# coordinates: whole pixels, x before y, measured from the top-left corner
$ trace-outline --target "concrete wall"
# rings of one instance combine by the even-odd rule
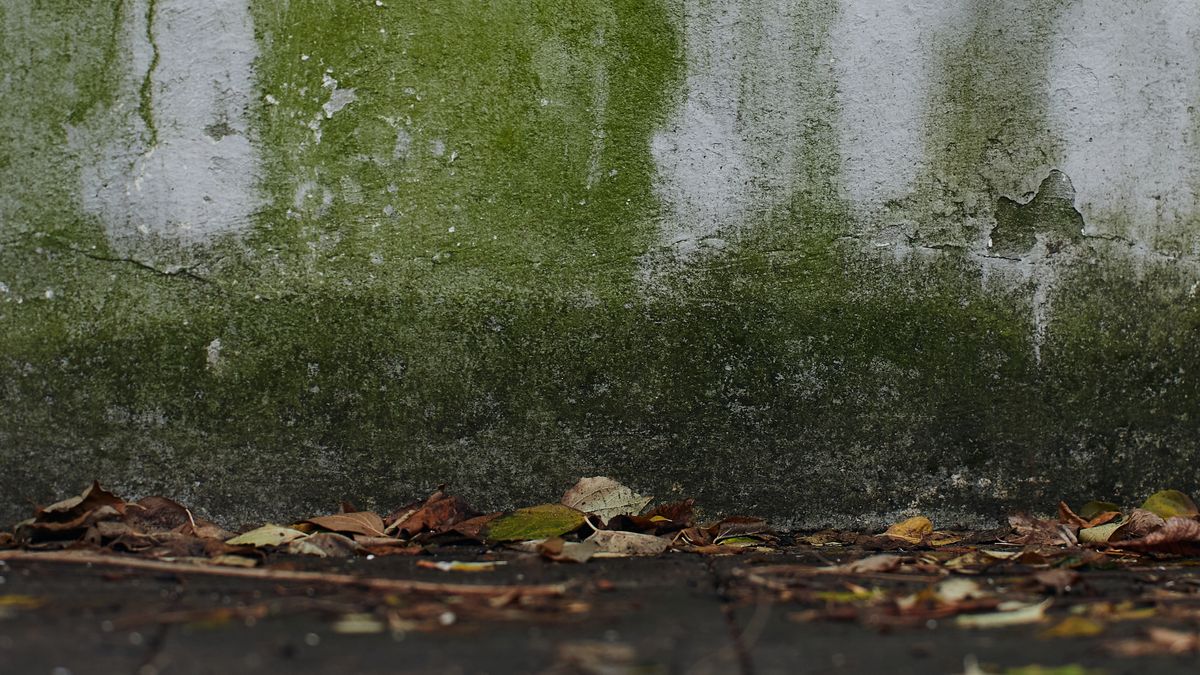
[[[381,509],[447,481],[485,507],[552,498],[579,475],[606,474],[659,497],[694,495],[712,511],[754,511],[790,525],[876,524],[919,509],[943,523],[983,524],[1008,508],[1049,505],[1060,497],[1134,499],[1156,486],[1196,489],[1200,334],[1200,5],[1190,0],[840,0],[437,0],[83,0],[69,4],[5,0],[0,10],[0,406],[0,514],[8,519],[97,477],[128,494],[167,493],[235,523],[321,510],[344,497]]]

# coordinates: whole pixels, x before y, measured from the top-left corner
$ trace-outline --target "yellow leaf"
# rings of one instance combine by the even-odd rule
[[[1060,638],[1089,637],[1101,634],[1105,628],[1104,624],[1096,620],[1080,616],[1069,616],[1058,624],[1042,632],[1040,637],[1047,638]]]
[[[1190,517],[1200,513],[1194,501],[1187,495],[1177,490],[1164,490],[1151,495],[1141,507],[1165,519],[1173,517]]]
[[[265,525],[228,540],[226,543],[233,546],[252,546],[256,547],[271,546],[279,546],[306,536],[305,533],[291,528],[274,525]]]
[[[1006,610],[993,613],[958,616],[955,621],[956,625],[963,628],[995,628],[1041,622],[1045,617],[1045,612],[1053,600],[1048,599],[1040,603],[1032,604],[1019,604],[1009,609],[1003,603],[1000,607]]]
[[[1106,543],[1112,535],[1121,525],[1121,523],[1109,523],[1095,527],[1081,529],[1078,533],[1078,538],[1081,543]]]
[[[927,535],[932,533],[934,529],[933,523],[927,518],[923,516],[916,516],[893,525],[887,529],[883,536],[902,540],[914,544],[919,543]]]

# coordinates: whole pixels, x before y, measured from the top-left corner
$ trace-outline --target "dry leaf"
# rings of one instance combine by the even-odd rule
[[[373,512],[364,512],[338,514],[308,519],[304,522],[310,523],[323,529],[335,532],[380,537],[384,536],[384,524],[382,518]]]
[[[880,554],[853,561],[848,563],[821,569],[824,571],[857,574],[879,573],[890,572],[899,568],[903,562],[904,558],[900,556],[887,554]]]
[[[268,524],[228,540],[224,543],[233,546],[251,546],[255,547],[272,546],[280,546],[301,538],[306,537],[306,533],[290,528]]]
[[[1162,517],[1150,511],[1143,509],[1134,509],[1129,516],[1113,533],[1108,541],[1115,542],[1138,539],[1146,536],[1162,528],[1167,523]]]
[[[1042,632],[1040,636],[1044,638],[1071,638],[1096,636],[1104,632],[1105,624],[1096,620],[1080,616],[1069,616],[1056,625]]]
[[[1200,633],[1179,631],[1156,627],[1147,629],[1146,633],[1147,639],[1122,640],[1112,644],[1111,649],[1120,656],[1131,657],[1140,657],[1160,655],[1182,655],[1200,652]]]
[[[1200,523],[1189,518],[1172,517],[1160,528],[1141,538],[1113,543],[1114,547],[1123,549],[1149,553],[1158,553],[1188,556],[1200,556]]]
[[[125,502],[114,494],[103,489],[98,482],[94,481],[92,485],[79,496],[66,499],[38,510],[35,518],[40,521],[67,521],[72,520],[82,514],[104,506],[112,507],[119,513],[123,513],[125,508]]]
[[[606,531],[602,530],[594,533],[587,541],[592,542],[597,548],[597,552],[613,556],[653,556],[662,554],[670,548],[670,542],[666,539],[651,535],[619,531]]]
[[[1009,543],[1024,545],[1073,545],[1077,543],[1077,538],[1073,527],[1056,521],[1037,519],[1025,514],[1019,514],[1009,517],[1009,522],[1014,530],[1014,535],[1005,541]]]
[[[508,564],[503,561],[480,561],[476,562],[450,561],[433,561],[421,560],[416,563],[419,568],[434,569],[445,572],[465,572],[469,573],[488,572],[495,571],[498,566]]]
[[[1005,603],[1000,606],[1003,611],[993,613],[966,615],[956,617],[955,624],[960,627],[981,629],[997,628],[1041,622],[1045,617],[1045,612],[1053,600],[1048,599],[1039,603],[1033,604],[1016,603],[1011,605]]]
[[[1060,523],[1071,525],[1077,528],[1081,528],[1088,527],[1088,520],[1081,517],[1072,511],[1065,501],[1060,501],[1058,505],[1058,514]]]
[[[898,523],[894,524],[885,531],[882,536],[901,540],[913,544],[919,544],[925,536],[933,533],[934,529],[933,523],[925,516],[915,516]]]
[[[440,488],[423,502],[411,504],[389,515],[385,520],[386,526],[385,533],[412,536],[428,531],[438,533],[449,531],[459,524],[478,515],[465,501],[456,496],[445,494],[444,489]]]
[[[562,504],[582,512],[598,516],[604,524],[617,515],[639,515],[653,498],[636,494],[629,488],[607,477],[581,478],[561,499]]]
[[[284,550],[288,553],[302,555],[310,555],[319,557],[342,558],[351,557],[359,552],[360,546],[353,540],[343,535],[330,532],[319,532],[300,539],[289,541]]]
[[[593,541],[577,542],[567,542],[557,536],[541,542],[537,547],[538,552],[545,558],[559,562],[586,563],[597,551],[597,545]]]

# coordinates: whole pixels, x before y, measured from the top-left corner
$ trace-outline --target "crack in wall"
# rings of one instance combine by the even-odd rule
[[[158,134],[154,119],[153,104],[153,78],[160,61],[160,52],[154,33],[157,0],[147,0],[145,19],[145,38],[151,50],[151,57],[139,90],[139,114],[146,128],[148,136],[148,148],[155,148],[158,144]]]

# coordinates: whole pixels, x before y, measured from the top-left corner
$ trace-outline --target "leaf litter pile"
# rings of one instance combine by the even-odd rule
[[[967,631],[1034,624],[1043,640],[1103,636],[1116,624],[1136,624],[1140,630],[1104,644],[1114,656],[1200,655],[1200,575],[1189,574],[1200,561],[1200,511],[1188,495],[1171,489],[1153,494],[1137,509],[1093,501],[1074,509],[1061,502],[1053,518],[1013,515],[1006,527],[987,532],[941,531],[925,516],[911,517],[877,534],[830,530],[792,534],[774,532],[762,518],[738,516],[700,524],[691,500],[658,504],[609,478],[583,478],[558,501],[499,513],[480,513],[442,487],[428,497],[383,515],[342,504],[338,512],[284,525],[268,524],[240,533],[229,532],[164,496],[127,501],[95,483],[80,495],[37,509],[33,516],[0,535],[0,560],[121,566],[127,569],[316,585],[362,591],[356,603],[325,604],[307,597],[126,619],[162,623],[249,620],[296,611],[326,611],[336,632],[363,633],[439,630],[463,620],[524,620],[585,614],[592,610],[590,599],[614,586],[608,579],[548,584],[488,583],[487,575],[516,560],[541,558],[548,565],[580,565],[599,559],[674,555],[737,556],[721,592],[735,604],[777,604],[795,622],[851,622],[883,631],[916,630],[948,624]],[[416,566],[439,576],[406,579],[331,570],[328,561],[375,558],[415,555]],[[0,595],[0,616],[40,606],[37,597]]]

